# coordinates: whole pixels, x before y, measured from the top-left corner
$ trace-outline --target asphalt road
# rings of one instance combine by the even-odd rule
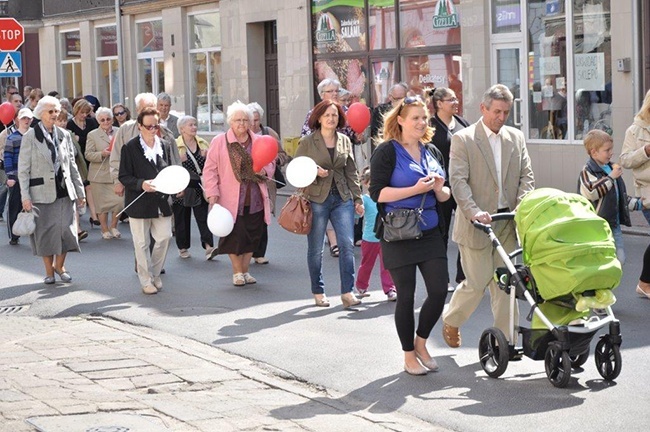
[[[291,234],[274,225],[270,229],[269,265],[251,265],[251,271],[259,283],[241,288],[233,287],[228,259],[220,255],[214,263],[204,261],[195,226],[191,259],[181,260],[173,244],[166,261],[165,291],[152,297],[141,294],[133,267],[133,254],[128,225],[120,225],[124,239],[104,241],[96,228],[82,245],[82,253],[69,255],[67,267],[74,279],[73,284],[45,287],[41,259],[33,256],[28,245],[10,246],[4,240],[0,246],[0,305],[30,305],[23,313],[48,318],[93,313],[195,339],[261,362],[283,374],[340,392],[351,410],[367,408],[375,412],[398,410],[457,431],[543,430],[646,431],[650,426],[650,371],[646,369],[650,338],[646,325],[650,300],[639,298],[634,292],[649,237],[625,235],[628,260],[614,310],[623,327],[623,371],[615,383],[604,382],[596,371],[592,355],[583,370],[575,371],[567,388],[558,390],[547,381],[543,362],[528,359],[511,363],[501,379],[488,379],[478,363],[477,344],[480,333],[492,323],[487,296],[463,330],[463,348],[449,349],[442,340],[439,323],[435,327],[428,346],[440,364],[440,372],[421,377],[407,376],[402,370],[402,355],[393,322],[394,303],[386,302],[375,274],[372,295],[357,310],[343,310],[338,297],[338,260],[326,254],[324,261],[326,292],[334,302],[331,308],[315,308],[310,294],[306,264],[306,238]],[[289,416],[297,407],[287,406],[278,411]],[[423,300],[424,287],[419,284],[417,304]],[[456,249],[450,250],[450,267],[454,266]]]

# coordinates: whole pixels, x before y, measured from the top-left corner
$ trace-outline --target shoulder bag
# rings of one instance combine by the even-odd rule
[[[415,239],[422,237],[422,231],[419,224],[423,210],[426,194],[423,195],[419,208],[413,209],[396,209],[388,213],[382,218],[383,224],[383,238],[386,242],[390,242]]]
[[[183,207],[194,207],[202,204],[203,200],[202,196],[198,193],[196,189],[192,187],[185,188],[185,193],[183,197]],[[196,169],[197,174],[200,178],[202,171],[198,163],[188,147],[186,153],[189,158],[190,158],[194,165]]]
[[[288,198],[286,203],[282,208],[278,218],[278,224],[288,231],[296,234],[307,235],[311,231],[313,214],[312,213],[311,204],[309,200],[303,196],[302,191],[295,193]]]

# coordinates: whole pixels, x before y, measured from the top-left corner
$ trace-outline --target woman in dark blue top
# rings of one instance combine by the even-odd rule
[[[422,217],[420,226],[424,234],[418,239],[388,242],[381,240],[384,267],[389,270],[398,291],[398,297],[395,314],[396,327],[404,353],[404,370],[413,375],[424,375],[429,370],[434,371],[438,369],[437,363],[430,355],[426,347],[426,341],[442,312],[446,296],[448,275],[446,249],[443,239],[437,203],[447,201],[450,196],[449,187],[445,186],[445,174],[441,163],[434,156],[433,150],[422,144],[430,141],[434,130],[428,126],[429,113],[423,100],[418,97],[406,99],[386,115],[384,123],[383,143],[378,146],[371,159],[371,179],[369,191],[373,200],[379,203],[379,214],[384,215],[394,209],[412,209],[419,208],[425,195]],[[420,312],[417,331],[415,329],[414,304],[417,268],[421,273],[426,285],[427,295]],[[377,232],[381,239],[383,230],[380,223]]]

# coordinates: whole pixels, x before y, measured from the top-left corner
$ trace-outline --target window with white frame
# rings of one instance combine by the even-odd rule
[[[192,115],[196,117],[199,131],[210,132],[225,131],[225,116],[223,110],[221,63],[220,17],[218,12],[208,12],[188,16],[189,21],[190,61],[190,79],[192,87],[190,94],[192,95],[191,105]]]
[[[157,94],[165,90],[164,81],[163,37],[163,29],[162,20],[148,20],[136,23],[137,47],[138,93],[149,92]]]
[[[61,94],[71,100],[79,96],[83,96],[82,85],[81,62],[81,45],[80,34],[79,30],[60,32],[60,40],[62,57],[61,62],[62,71]]]
[[[118,75],[119,73],[116,25],[96,27],[96,50],[98,94],[97,96],[104,106],[111,106],[116,103],[124,101],[119,101],[119,82]]]

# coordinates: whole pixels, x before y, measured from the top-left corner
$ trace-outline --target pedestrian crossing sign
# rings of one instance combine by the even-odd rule
[[[22,77],[22,59],[21,52],[15,51],[13,52],[0,52],[0,77]]]

